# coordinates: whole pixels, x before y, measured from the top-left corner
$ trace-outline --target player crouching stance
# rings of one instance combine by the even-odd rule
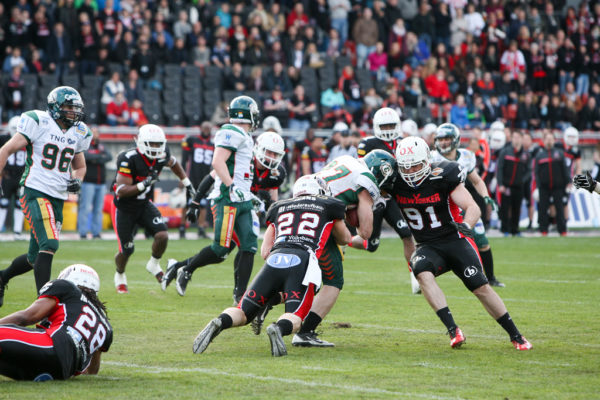
[[[158,125],[147,124],[140,127],[135,148],[126,150],[117,157],[117,172],[114,187],[114,207],[111,215],[119,246],[115,259],[116,271],[114,279],[117,293],[128,293],[125,269],[129,258],[134,252],[134,237],[136,226],[144,228],[153,235],[152,254],[145,268],[161,283],[163,275],[159,262],[166,249],[168,241],[167,227],[157,207],[151,202],[154,185],[164,167],[169,167],[181,181],[192,199],[195,194],[192,184],[182,167],[170,153],[166,143],[166,138],[163,131]]]
[[[446,161],[432,163],[429,147],[422,138],[409,137],[402,140],[396,151],[398,169],[402,179],[396,179],[392,194],[401,209],[417,243],[417,248],[411,260],[412,268],[427,301],[447,328],[451,339],[450,344],[452,348],[457,348],[465,342],[465,337],[457,326],[449,309],[444,294],[436,282],[435,277],[451,270],[462,280],[464,284],[479,300],[491,316],[507,331],[516,350],[528,350],[533,347],[520,333],[511,318],[502,300],[489,284],[484,272],[471,229],[479,218],[481,213],[477,204],[464,186],[465,174],[458,163]],[[459,216],[462,208],[465,217]]]
[[[96,297],[101,283],[94,268],[79,263],[65,268],[54,281],[49,282],[41,288],[39,298],[27,308],[0,319],[0,374],[18,380],[46,381],[56,379],[62,380],[78,374],[97,374],[99,370],[101,353],[108,351],[113,339],[113,330],[107,319],[105,305]],[[35,330],[24,327],[39,322],[44,319],[49,320],[49,327]]]
[[[267,213],[268,224],[260,254],[267,261],[244,295],[238,306],[225,309],[221,315],[211,321],[199,334],[192,345],[194,353],[203,353],[211,342],[222,330],[247,324],[252,321],[261,309],[265,306],[268,299],[283,291],[286,312],[276,322],[267,327],[266,331],[271,343],[271,352],[273,356],[283,356],[288,354],[282,337],[298,331],[312,304],[314,293],[321,283],[321,273],[318,263],[318,258],[331,233],[339,244],[348,243],[352,237],[344,222],[345,204],[340,200],[325,195],[328,191],[325,182],[320,178],[310,175],[297,180],[293,188],[293,198],[276,202]]]

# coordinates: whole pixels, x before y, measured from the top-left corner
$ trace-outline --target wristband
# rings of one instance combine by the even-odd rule
[[[181,180],[182,184],[186,187],[190,186],[192,184],[189,178],[187,176],[185,179]]]
[[[138,182],[140,183],[136,183],[138,184],[136,185],[139,191],[142,192],[144,191],[146,187],[143,182]]]

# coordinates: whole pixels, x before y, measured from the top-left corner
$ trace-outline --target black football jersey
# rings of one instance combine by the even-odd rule
[[[188,136],[182,143],[182,164],[189,178],[196,187],[204,177],[211,172],[211,166],[214,150],[214,144],[209,138],[207,139],[200,136]]]
[[[577,147],[567,147],[562,143],[558,143],[554,146],[564,150],[565,160],[571,174],[571,177],[573,177],[575,172],[574,167],[575,161],[581,159],[581,150]]]
[[[64,360],[68,360],[73,354],[68,354],[69,346],[57,346],[57,341],[64,340],[71,340],[67,335],[80,338],[84,342],[86,353],[80,370],[75,372],[82,372],[87,368],[91,360],[91,356],[98,350],[105,352],[109,350],[113,339],[113,329],[103,311],[96,308],[79,288],[69,281],[58,279],[47,283],[40,291],[40,298],[49,297],[56,299],[57,303],[48,319],[50,326],[47,330],[48,334],[55,340],[55,347],[60,350],[64,349],[66,354],[58,354]],[[71,334],[67,334],[67,330],[71,330]]]
[[[287,174],[285,168],[280,164],[277,169],[271,170],[267,169],[260,171],[255,161],[254,175],[251,190],[254,194],[260,190],[265,190],[278,189],[282,185],[285,180]]]
[[[300,248],[314,251],[318,258],[330,235],[334,220],[344,218],[346,206],[342,201],[332,197],[322,196],[301,196],[294,198],[278,201],[269,208],[266,219],[267,223],[275,225],[275,243],[272,249],[287,248]]]
[[[7,174],[4,178],[11,179],[20,180],[22,174],[25,168],[26,160],[26,151],[23,149],[12,154],[8,157],[3,171]],[[11,135],[0,135],[0,148],[5,144],[11,139]]]
[[[458,237],[457,229],[450,222],[462,222],[459,207],[450,199],[450,194],[459,184],[464,183],[465,176],[458,163],[447,161],[431,163],[431,173],[418,187],[412,188],[400,177],[395,183],[392,195],[399,206],[405,219],[408,224],[417,243],[423,243],[436,241],[448,236]]]
[[[398,141],[385,141],[373,136],[362,139],[358,146],[357,152],[360,159],[373,150],[382,150],[386,151],[394,156],[397,147]]]
[[[167,146],[164,157],[160,159],[150,160],[144,156],[135,148],[124,151],[119,154],[117,158],[117,173],[127,177],[132,178],[134,185],[145,180],[151,173],[151,171],[155,171],[159,174],[171,159],[170,151]],[[140,205],[148,201],[152,198],[152,194],[153,186],[135,196],[120,198],[115,193],[114,203],[118,209],[126,211],[133,211],[139,209]],[[116,191],[116,187],[112,188]]]

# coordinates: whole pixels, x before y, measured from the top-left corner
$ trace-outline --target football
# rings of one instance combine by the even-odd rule
[[[346,212],[345,216],[346,222],[350,225],[354,227],[359,227],[359,222],[357,208],[352,208],[354,209],[348,209]]]

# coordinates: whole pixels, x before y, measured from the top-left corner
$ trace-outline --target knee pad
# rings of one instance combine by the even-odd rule
[[[415,277],[422,272],[429,271],[435,275],[435,268],[433,263],[424,256],[416,254],[412,256],[410,262],[410,266]]]
[[[58,250],[59,246],[59,241],[55,239],[48,239],[46,242],[40,245],[39,251],[46,251],[54,253]]]
[[[124,243],[122,246],[121,253],[127,256],[131,256],[134,252],[135,247],[133,241],[129,241],[131,242]]]
[[[366,250],[370,252],[375,252],[378,248],[380,244],[380,239],[378,238],[368,239]]]

